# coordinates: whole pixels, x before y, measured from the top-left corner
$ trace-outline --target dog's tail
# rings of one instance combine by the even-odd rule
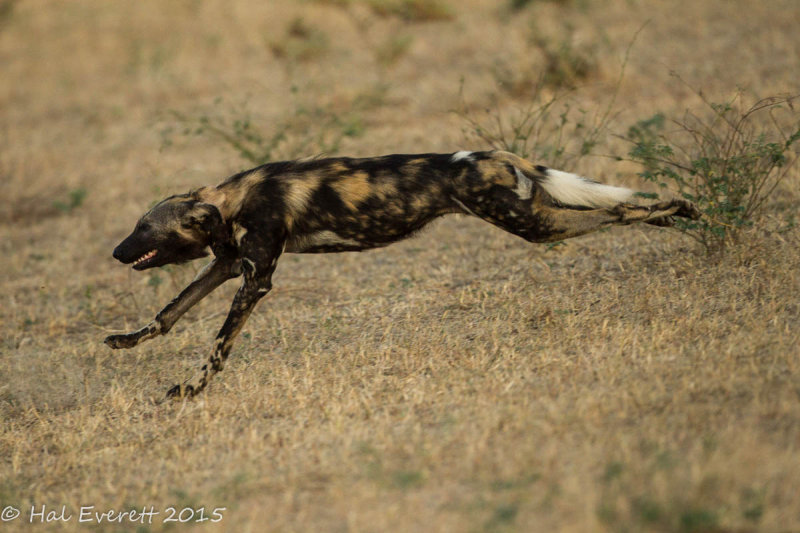
[[[606,208],[615,206],[621,203],[632,201],[635,192],[627,188],[607,185],[570,173],[539,166],[535,167],[545,176],[539,182],[543,189],[554,199],[561,204],[575,206],[597,208]]]
[[[508,152],[496,152],[495,156],[509,163],[542,188],[557,202],[566,206],[597,208],[604,208],[613,207],[621,203],[634,201],[635,192],[628,188],[606,185],[578,175],[533,164],[526,160]]]

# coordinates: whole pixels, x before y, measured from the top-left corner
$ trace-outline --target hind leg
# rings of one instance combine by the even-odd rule
[[[699,217],[699,213],[690,202],[679,199],[644,206],[622,203],[610,208],[590,209],[577,209],[544,204],[534,199],[522,199],[512,192],[501,188],[494,188],[486,194],[479,197],[456,200],[457,204],[466,212],[481,218],[531,242],[554,242],[586,234],[612,225],[625,225],[637,222],[644,222],[659,225],[669,225],[669,217],[677,216],[695,219]]]
[[[643,222],[660,226],[668,226],[672,225],[671,217],[676,216],[694,219],[699,218],[699,213],[693,205],[685,200],[677,199],[644,206],[624,203],[607,209],[580,210],[549,207],[544,209],[547,213],[547,217],[552,223],[552,234],[548,236],[548,240],[562,240],[592,232],[613,225],[626,225],[638,222]]]

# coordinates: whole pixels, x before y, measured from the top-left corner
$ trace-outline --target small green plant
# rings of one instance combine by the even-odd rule
[[[403,34],[399,35],[390,35],[374,49],[375,58],[379,66],[384,68],[391,67],[400,60],[403,56],[407,54],[413,41],[412,35]]]
[[[509,526],[513,525],[517,518],[519,511],[519,504],[515,502],[505,504],[499,504],[494,508],[490,517],[484,526],[484,530],[489,531],[502,531],[504,526]]]
[[[497,59],[491,68],[496,82],[501,90],[512,98],[528,100],[544,87],[558,91],[574,90],[598,73],[597,49],[599,45],[595,42],[582,42],[575,37],[575,27],[567,21],[558,24],[557,29],[549,28],[544,32],[534,18],[528,31],[527,48],[521,57],[508,56]]]
[[[0,30],[4,26],[8,24],[11,19],[13,15],[14,9],[19,0],[0,0]]]
[[[315,3],[322,5],[328,5],[336,7],[340,7],[344,8],[349,6],[352,0],[311,0]]]
[[[743,491],[741,497],[742,513],[742,517],[752,524],[756,524],[760,522],[764,514],[765,500],[766,497],[764,489],[754,489],[749,487]]]
[[[307,106],[298,102],[289,118],[275,124],[267,131],[245,106],[227,111],[217,111],[195,118],[174,110],[171,115],[183,126],[182,132],[186,135],[206,136],[222,142],[235,150],[245,160],[254,165],[261,165],[277,159],[294,159],[322,153],[330,155],[337,153],[344,139],[362,136],[365,128],[360,112],[362,105],[372,105],[369,101],[356,99],[348,112],[340,114],[328,107],[316,106]],[[163,132],[164,145],[171,144],[171,129]],[[222,99],[217,99],[215,105],[219,108],[222,104]],[[292,87],[293,95],[299,91]]]
[[[292,63],[309,61],[319,58],[328,52],[330,44],[327,34],[306,22],[302,17],[297,17],[291,21],[287,27],[286,34],[282,40],[268,42],[268,46],[277,58],[286,59]]]
[[[512,10],[517,11],[521,10],[536,2],[538,0],[509,0],[509,5]],[[572,0],[551,0],[551,2],[557,4],[566,5],[572,2]]]
[[[570,24],[564,24],[563,31],[559,33],[564,36],[561,40],[556,41],[543,37],[543,35],[535,26],[530,33],[533,46],[538,49],[545,59],[542,81],[545,85],[557,88],[574,88],[597,72],[598,68],[595,49],[589,45],[576,45],[574,37],[575,30]]]
[[[451,20],[454,16],[450,7],[440,0],[367,0],[367,3],[372,11],[379,16],[396,16],[408,22],[425,22]]]
[[[153,272],[148,277],[147,285],[151,287],[156,292],[158,288],[163,282],[163,280],[157,273]]]
[[[512,10],[521,10],[528,6],[529,4],[533,3],[533,0],[509,0],[509,5]]]
[[[454,112],[465,121],[464,135],[468,140],[476,139],[494,149],[506,150],[521,156],[535,159],[555,168],[571,168],[582,158],[592,154],[609,129],[610,124],[615,117],[616,100],[623,80],[630,52],[644,25],[634,35],[628,45],[620,71],[607,104],[593,113],[572,104],[565,94],[553,94],[545,89],[546,81],[543,77],[534,85],[533,94],[528,97],[529,104],[510,113],[502,113],[495,101],[493,109],[486,109],[482,115],[472,111],[466,103],[463,94],[464,83],[462,79],[460,94],[461,107]]]
[[[66,200],[57,200],[53,202],[53,207],[62,213],[66,214],[71,212],[82,205],[88,193],[88,191],[83,187],[78,187],[69,191]]]
[[[553,95],[545,96],[541,84],[537,86],[533,97],[527,106],[503,113],[495,102],[481,114],[469,109],[463,97],[463,87],[462,83],[461,106],[455,113],[465,121],[464,136],[469,140],[477,139],[481,145],[487,145],[493,149],[504,150],[539,161],[556,168],[571,168],[582,158],[591,154],[607,130],[613,116],[612,112],[618,86],[608,106],[591,116],[585,109],[575,107],[565,96]]]
[[[687,111],[681,119],[669,120],[662,114],[656,114],[631,126],[624,138],[632,144],[627,157],[643,166],[640,176],[672,190],[696,204],[704,216],[698,221],[677,220],[676,226],[701,244],[707,252],[720,252],[736,240],[742,229],[752,226],[762,213],[769,197],[784,180],[797,159],[795,146],[800,138],[800,120],[791,105],[795,97],[768,97],[746,106],[741,90],[727,102],[720,104],[711,102],[697,91],[704,104],[700,113]]]

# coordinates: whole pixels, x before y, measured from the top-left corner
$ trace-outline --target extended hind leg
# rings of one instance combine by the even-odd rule
[[[557,241],[586,234],[612,225],[626,225],[638,222],[643,222],[660,226],[668,226],[672,224],[671,217],[676,216],[694,219],[699,218],[700,214],[692,204],[684,200],[676,199],[674,200],[643,206],[625,203],[619,204],[611,208],[584,210],[567,209],[556,207],[548,207],[542,208],[543,215],[549,222],[550,232],[544,236],[546,241]]]
[[[544,204],[534,199],[522,199],[512,192],[500,188],[496,188],[484,196],[457,200],[458,205],[467,213],[472,214],[525,239],[531,242],[554,242],[586,234],[613,225],[625,225],[637,222],[645,222],[660,225],[669,225],[669,217],[678,216],[695,219],[699,217],[699,213],[690,202],[678,199],[644,206],[622,203],[610,208],[590,209],[578,209]]]

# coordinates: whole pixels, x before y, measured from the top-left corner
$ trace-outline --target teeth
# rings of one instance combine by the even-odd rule
[[[142,256],[132,264],[137,265],[145,261],[150,259],[156,255],[158,250],[154,249],[147,253]]]

